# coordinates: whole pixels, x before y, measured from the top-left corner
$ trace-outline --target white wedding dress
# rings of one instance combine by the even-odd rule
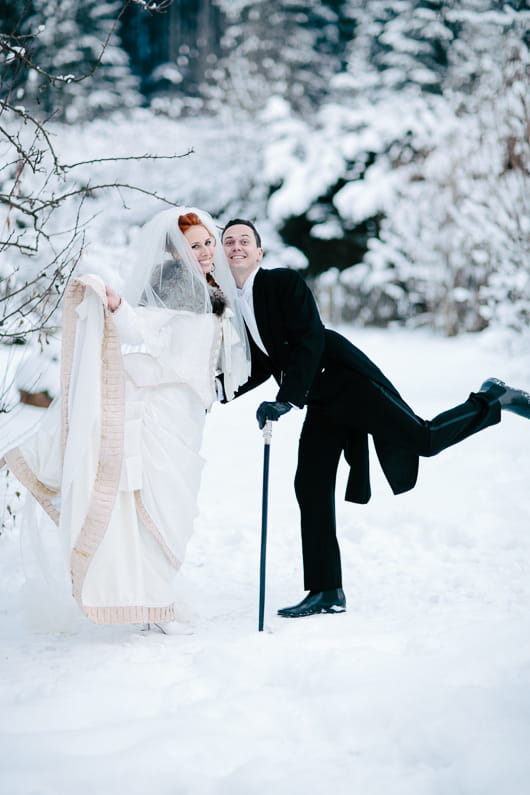
[[[96,277],[80,277],[73,282],[65,297],[64,311],[61,396],[47,411],[38,432],[4,456],[9,466],[57,525],[69,557],[73,595],[85,615],[94,622],[104,624],[122,623],[169,622],[175,618],[175,573],[181,565],[197,511],[197,497],[203,463],[199,453],[206,413],[215,399],[215,373],[221,347],[223,320],[215,315],[159,308],[131,308],[125,301],[113,315],[107,310],[103,284]]]

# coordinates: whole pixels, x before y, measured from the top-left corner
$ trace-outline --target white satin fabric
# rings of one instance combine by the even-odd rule
[[[124,344],[125,415],[123,452],[117,497],[103,536],[91,560],[82,587],[82,609],[88,617],[99,623],[132,622],[157,619],[147,611],[152,608],[172,611],[175,599],[174,575],[183,560],[197,510],[197,497],[204,460],[199,455],[206,412],[215,398],[214,376],[221,343],[221,324],[215,315],[151,308],[133,308],[124,302],[112,318]],[[69,397],[69,428],[62,458],[60,400],[49,408],[37,434],[19,447],[32,472],[45,485],[59,493],[60,531],[67,555],[74,548],[88,512],[91,492],[98,470],[102,416],[100,351],[103,340],[103,310],[100,298],[90,289],[77,309],[77,329]],[[147,527],[137,506],[139,498],[150,519]]]

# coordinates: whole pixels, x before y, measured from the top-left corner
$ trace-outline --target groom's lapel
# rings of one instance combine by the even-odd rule
[[[269,299],[269,280],[270,273],[260,268],[256,274],[253,285],[253,303],[256,322],[262,341],[270,355],[273,355],[274,349],[274,339],[272,310],[271,303]]]

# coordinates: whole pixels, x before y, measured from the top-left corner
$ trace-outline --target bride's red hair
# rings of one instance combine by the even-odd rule
[[[206,229],[209,234],[211,234],[210,230],[204,224],[196,213],[190,212],[179,216],[178,221],[179,229],[183,234],[187,231],[193,226],[202,226]]]

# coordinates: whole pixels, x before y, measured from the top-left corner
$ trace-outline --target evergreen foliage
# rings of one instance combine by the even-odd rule
[[[424,156],[417,153],[383,219],[378,237],[370,241],[369,251],[360,267],[352,269],[344,278],[349,290],[349,302],[367,322],[406,318],[431,322],[447,333],[479,330],[495,320],[520,330],[528,325],[530,301],[530,177],[529,102],[530,54],[515,15],[510,10],[487,15],[484,2],[476,2],[476,13],[455,14],[460,26],[459,45],[451,53],[451,61],[443,90],[448,100],[440,116],[438,129]]]
[[[155,2],[108,0],[0,0],[0,35],[9,36],[10,48],[4,50],[0,90],[9,102],[47,116],[52,114],[72,123],[143,103],[170,119],[194,115],[218,130],[219,168],[223,172],[224,138],[240,135],[242,152],[254,152],[249,166],[248,158],[234,158],[230,191],[215,174],[215,195],[208,201],[206,185],[188,185],[187,194],[216,212],[237,205],[234,190],[240,185],[242,207],[259,219],[266,217],[288,248],[272,244],[281,261],[302,268],[337,319],[382,324],[394,321],[433,324],[447,333],[481,329],[494,321],[520,329],[528,325],[530,309],[530,13],[524,0],[313,0],[165,0]],[[25,54],[35,62],[35,70],[24,66]]]
[[[221,51],[220,41],[223,27],[221,11],[212,0],[174,0],[170,3],[161,3],[158,13],[146,12],[138,3],[130,3],[125,9],[122,19],[121,34],[124,46],[130,55],[133,70],[138,76],[143,94],[157,112],[176,117],[184,113],[196,113],[204,108],[206,96],[205,81],[212,79]]]
[[[351,11],[356,23],[356,34],[351,43],[348,71],[354,84],[365,90],[370,86],[380,91],[384,89],[398,91],[412,84],[432,93],[440,93],[447,65],[449,51],[455,36],[455,25],[451,23],[449,10],[452,3],[423,0],[370,0],[363,2],[359,0],[350,0]]]
[[[19,64],[9,87],[28,108],[72,122],[86,119],[121,108],[129,108],[138,105],[140,101],[136,80],[131,74],[128,56],[122,47],[117,31],[122,3],[118,0],[33,0],[24,3],[17,0],[15,13],[11,12],[3,31],[18,35],[34,68],[21,69]]]
[[[215,0],[226,16],[226,28],[222,39],[223,53],[216,75],[218,79],[213,96],[220,102],[253,112],[261,108],[271,96],[279,95],[291,104],[294,109],[302,113],[311,113],[325,98],[330,79],[345,66],[346,48],[353,35],[353,21],[342,0],[312,0],[302,3],[297,0],[261,0],[255,3],[248,0]]]

